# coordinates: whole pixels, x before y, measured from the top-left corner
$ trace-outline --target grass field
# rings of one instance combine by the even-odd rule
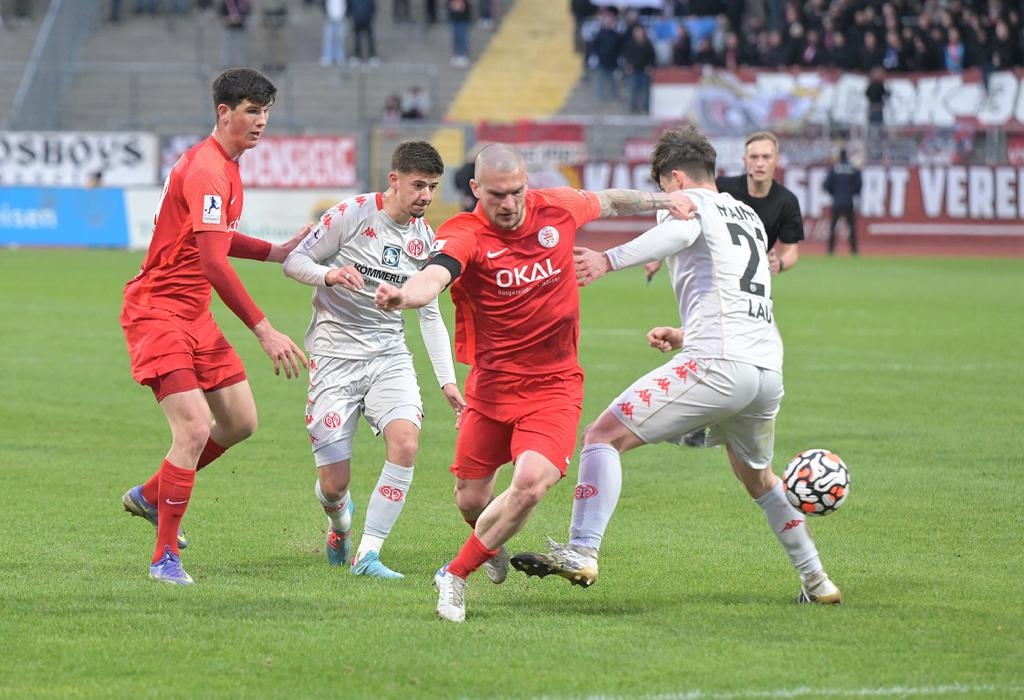
[[[467,534],[451,499],[452,419],[415,339],[428,416],[410,498],[382,557],[407,577],[398,583],[363,580],[325,566],[322,517],[312,492],[314,473],[303,421],[305,383],[275,378],[254,337],[220,306],[215,313],[246,361],[261,413],[261,430],[202,473],[185,522],[192,542],[183,560],[198,584],[186,589],[155,584],[146,577],[154,530],[121,510],[120,494],[153,472],[170,443],[165,422],[149,393],[131,382],[118,319],[121,287],[141,262],[137,252],[0,251],[0,486],[0,698],[226,697],[625,698],[1009,697],[1024,694],[1024,359],[1024,260],[806,259],[776,282],[776,316],[786,342],[786,397],[778,425],[777,470],[799,449],[825,445],[850,464],[853,493],[839,513],[812,523],[823,559],[847,601],[836,609],[794,605],[799,582],[755,507],[731,475],[722,451],[650,446],[625,456],[623,496],[602,550],[601,579],[591,590],[514,574],[500,587],[475,574],[470,582],[465,625],[440,624],[434,617],[433,571],[453,555]],[[582,357],[588,376],[584,420],[591,420],[626,383],[662,360],[642,340],[650,325],[674,322],[674,306],[664,277],[647,288],[640,273],[626,271],[584,290]],[[277,327],[299,339],[309,319],[308,290],[286,279],[274,265],[238,264],[249,290]],[[541,547],[545,534],[565,538],[576,463],[509,547],[514,551]],[[362,511],[384,452],[364,428],[357,445],[352,491]]]

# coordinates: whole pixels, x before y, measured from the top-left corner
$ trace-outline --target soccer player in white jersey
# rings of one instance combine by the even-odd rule
[[[360,195],[344,200],[327,211],[302,243],[285,259],[284,270],[288,276],[313,287],[313,316],[304,341],[311,360],[306,422],[319,475],[314,492],[327,516],[326,553],[329,564],[336,567],[350,562],[352,574],[388,579],[404,577],[381,563],[380,551],[404,505],[412,480],[422,418],[422,401],[410,350],[406,347],[402,311],[378,309],[373,301],[377,285],[383,282],[398,286],[425,265],[435,234],[423,218],[443,175],[443,160],[435,148],[423,140],[399,143],[392,155],[388,190]],[[353,440],[361,414],[376,434],[383,434],[387,457],[367,506],[364,533],[354,558],[349,562],[353,502],[349,491]],[[466,404],[456,384],[449,334],[435,301],[418,310],[421,334],[441,389],[458,417]]]
[[[786,498],[783,484],[771,470],[776,419],[783,393],[783,347],[772,313],[771,274],[762,222],[749,206],[717,191],[715,183],[715,149],[693,125],[664,132],[652,155],[652,177],[665,192],[684,190],[697,206],[697,217],[689,222],[659,216],[661,223],[631,241],[602,253],[583,248],[574,249],[577,278],[581,285],[589,284],[608,272],[667,258],[683,327],[657,327],[646,335],[651,346],[664,352],[681,350],[669,361],[630,385],[585,431],[568,545],[550,542],[550,553],[521,553],[511,558],[512,566],[531,575],[556,574],[586,588],[596,580],[598,551],[621,490],[621,453],[642,445],[664,441],[678,443],[689,431],[710,425],[709,441],[726,446],[732,470],[764,513],[769,524],[803,581],[798,602],[841,603],[841,593],[825,573],[803,516]]]

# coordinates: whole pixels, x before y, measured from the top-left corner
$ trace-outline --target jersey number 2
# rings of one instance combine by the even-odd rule
[[[763,297],[765,296],[765,285],[752,280],[757,270],[760,258],[757,242],[742,226],[732,222],[728,222],[727,227],[734,245],[741,246],[746,243],[750,251],[750,256],[745,270],[740,279],[740,290]],[[764,235],[760,230],[755,228],[757,240],[764,242]]]

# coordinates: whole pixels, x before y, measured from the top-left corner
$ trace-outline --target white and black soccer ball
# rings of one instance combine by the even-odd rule
[[[840,457],[827,449],[814,448],[801,451],[789,462],[782,476],[787,498],[794,507],[808,515],[827,515],[839,508],[848,496],[850,488],[850,479],[847,467]]]

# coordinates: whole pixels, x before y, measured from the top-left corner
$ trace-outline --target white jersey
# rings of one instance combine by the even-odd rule
[[[697,207],[697,217],[689,221],[676,220],[667,212],[659,212],[659,224],[631,241],[606,251],[613,270],[667,258],[672,285],[677,298],[684,332],[684,352],[690,357],[734,360],[781,372],[783,360],[782,342],[774,321],[771,294],[771,278],[763,223],[750,207],[727,194],[699,188],[685,191]]]
[[[351,359],[368,359],[395,352],[406,352],[402,311],[377,309],[374,300],[377,285],[383,281],[398,287],[425,265],[434,240],[433,229],[420,217],[397,223],[384,211],[382,193],[367,193],[348,198],[329,209],[299,246],[290,253],[284,264],[285,275],[315,287],[312,300],[313,315],[305,337],[305,347],[310,354]],[[438,379],[442,385],[455,381],[449,337],[435,300],[418,310],[425,343]],[[362,274],[365,284],[363,290],[352,290],[340,285],[327,287],[324,280],[328,270],[352,265]]]

